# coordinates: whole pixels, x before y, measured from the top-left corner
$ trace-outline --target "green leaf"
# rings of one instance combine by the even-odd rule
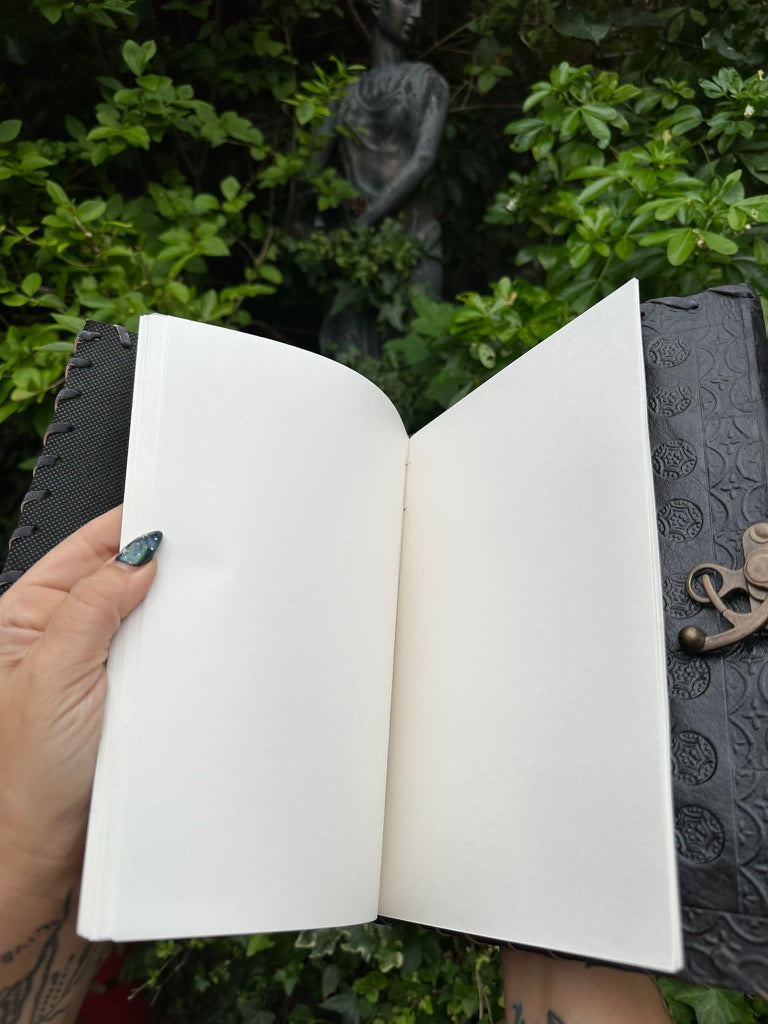
[[[251,957],[268,949],[276,944],[269,934],[255,934],[248,937],[246,948],[246,957]]]
[[[581,117],[590,134],[596,139],[600,148],[604,148],[610,143],[611,133],[609,128],[604,120],[582,109],[581,113]]]
[[[688,196],[680,196],[660,202],[656,207],[654,214],[655,219],[658,221],[668,220],[677,215],[680,210],[684,208],[688,200]]]
[[[278,268],[271,264],[263,264],[259,269],[259,275],[265,280],[277,285],[281,284],[283,282],[283,278],[282,274]]]
[[[38,346],[38,351],[62,352],[67,353],[71,353],[73,349],[73,344],[69,342],[60,341],[62,342],[53,342]]]
[[[768,267],[768,242],[758,236],[754,238],[753,249],[753,255],[757,262],[764,266]]]
[[[220,182],[220,188],[222,193],[226,200],[231,201],[237,196],[240,191],[240,184],[237,178],[231,175],[229,175]]]
[[[554,23],[555,30],[566,37],[588,40],[596,44],[600,44],[612,27],[609,22],[599,23],[593,12],[589,12],[589,16],[585,17],[584,10],[559,10]]]
[[[59,206],[65,206],[69,204],[69,200],[67,194],[61,186],[51,179],[47,179],[45,185],[46,191],[50,198]]]
[[[19,119],[11,119],[0,122],[0,143],[6,143],[11,141],[17,137],[22,127],[22,121]]]
[[[207,236],[200,239],[198,246],[199,250],[203,255],[212,256],[229,256],[229,249],[224,241],[217,236]]]
[[[491,369],[496,365],[496,354],[492,346],[484,342],[477,345],[477,358],[484,367]]]
[[[477,76],[477,89],[482,94],[486,94],[491,91],[498,79],[498,77],[491,69],[485,69]]]
[[[150,142],[150,138],[146,128],[142,125],[133,125],[125,128],[120,133],[125,141],[135,148],[149,149]]]
[[[708,231],[702,230],[700,234],[710,250],[723,255],[734,255],[738,250],[738,245],[732,240],[724,236],[714,233]]]
[[[675,992],[676,1000],[692,1007],[696,1011],[697,1024],[750,1024],[754,1019],[749,1009],[746,999],[742,994],[718,988],[702,988],[691,986]]]
[[[727,222],[729,227],[735,231],[741,231],[744,227],[747,221],[747,214],[743,209],[732,207],[728,210],[727,217]]]
[[[310,100],[305,98],[300,101],[296,108],[296,116],[300,125],[305,125],[311,122],[315,115],[315,104]]]
[[[128,67],[135,76],[140,76],[149,62],[155,54],[157,50],[156,42],[150,40],[142,44],[129,39],[124,44],[121,52],[123,60]]]
[[[693,252],[695,248],[697,239],[693,230],[689,228],[685,228],[674,231],[668,242],[666,252],[668,262],[673,266],[679,266],[686,262]]]
[[[638,246],[643,247],[661,245],[665,245],[672,239],[687,229],[672,228],[661,231],[646,233],[638,239]]]
[[[36,272],[33,272],[26,275],[21,284],[21,289],[24,294],[28,296],[33,296],[39,289],[42,283],[42,278],[40,274]]]
[[[86,200],[78,206],[76,212],[79,219],[85,223],[101,218],[106,210],[106,202],[101,199],[95,198]]]

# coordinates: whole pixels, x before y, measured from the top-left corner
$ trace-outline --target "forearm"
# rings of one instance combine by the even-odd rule
[[[551,958],[540,954],[504,949],[502,953],[502,968],[505,1000],[506,1024],[618,1024],[669,1024],[670,1020],[663,1000],[657,987],[651,978],[643,974],[587,965],[579,961]]]
[[[62,874],[32,879],[16,872],[6,862],[0,889],[0,1024],[41,1024],[52,1020],[62,1024],[74,1022],[91,980],[103,956],[104,948],[87,942],[76,935],[77,878],[67,878]]]

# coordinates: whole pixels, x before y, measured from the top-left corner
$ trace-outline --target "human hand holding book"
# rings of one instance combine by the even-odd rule
[[[134,549],[116,557],[120,528],[120,509],[115,509],[79,530],[35,565],[0,601],[0,909],[0,1003],[2,1020],[74,1019],[99,958],[99,950],[75,935],[75,920],[88,809],[106,688],[105,665],[109,644],[121,621],[144,599],[154,577],[154,562],[146,561],[139,567]],[[151,553],[156,537],[143,546],[145,553]]]
[[[98,518],[57,547],[0,601],[0,699],[3,703],[0,772],[0,861],[4,866],[0,899],[0,1005],[16,1020],[44,1009],[65,1021],[73,1021],[102,951],[74,934],[74,911],[81,866],[82,844],[105,686],[104,659],[114,626],[143,598],[154,576],[154,562],[144,561],[158,542],[156,535],[128,547],[121,566],[112,560],[118,537],[120,513],[116,510]],[[651,980],[614,971],[592,970],[585,990],[582,965],[508,950],[503,953],[509,1024],[548,1019],[568,1024],[573,1016],[599,1024],[607,1007],[622,1006],[621,1020],[632,1021],[631,1012],[660,1008]],[[558,1006],[559,1014],[544,1016],[543,1004]],[[144,564],[140,571],[124,569],[124,564]],[[637,1018],[646,1024],[656,1018],[646,1015]]]

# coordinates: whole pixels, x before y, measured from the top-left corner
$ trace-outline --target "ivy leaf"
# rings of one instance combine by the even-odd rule
[[[675,999],[695,1009],[698,1024],[752,1024],[754,1019],[744,995],[719,988],[702,988],[692,986],[675,992]]]

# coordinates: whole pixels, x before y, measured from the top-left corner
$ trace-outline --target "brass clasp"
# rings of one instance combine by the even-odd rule
[[[682,648],[690,654],[705,653],[734,643],[755,632],[768,623],[768,522],[751,524],[742,536],[744,559],[744,569],[733,570],[713,563],[702,563],[691,570],[686,579],[686,590],[691,599],[700,604],[711,604],[731,624],[731,628],[710,636],[698,626],[686,626],[679,632],[679,641]],[[750,611],[736,612],[725,604],[723,598],[740,591],[749,597]]]

